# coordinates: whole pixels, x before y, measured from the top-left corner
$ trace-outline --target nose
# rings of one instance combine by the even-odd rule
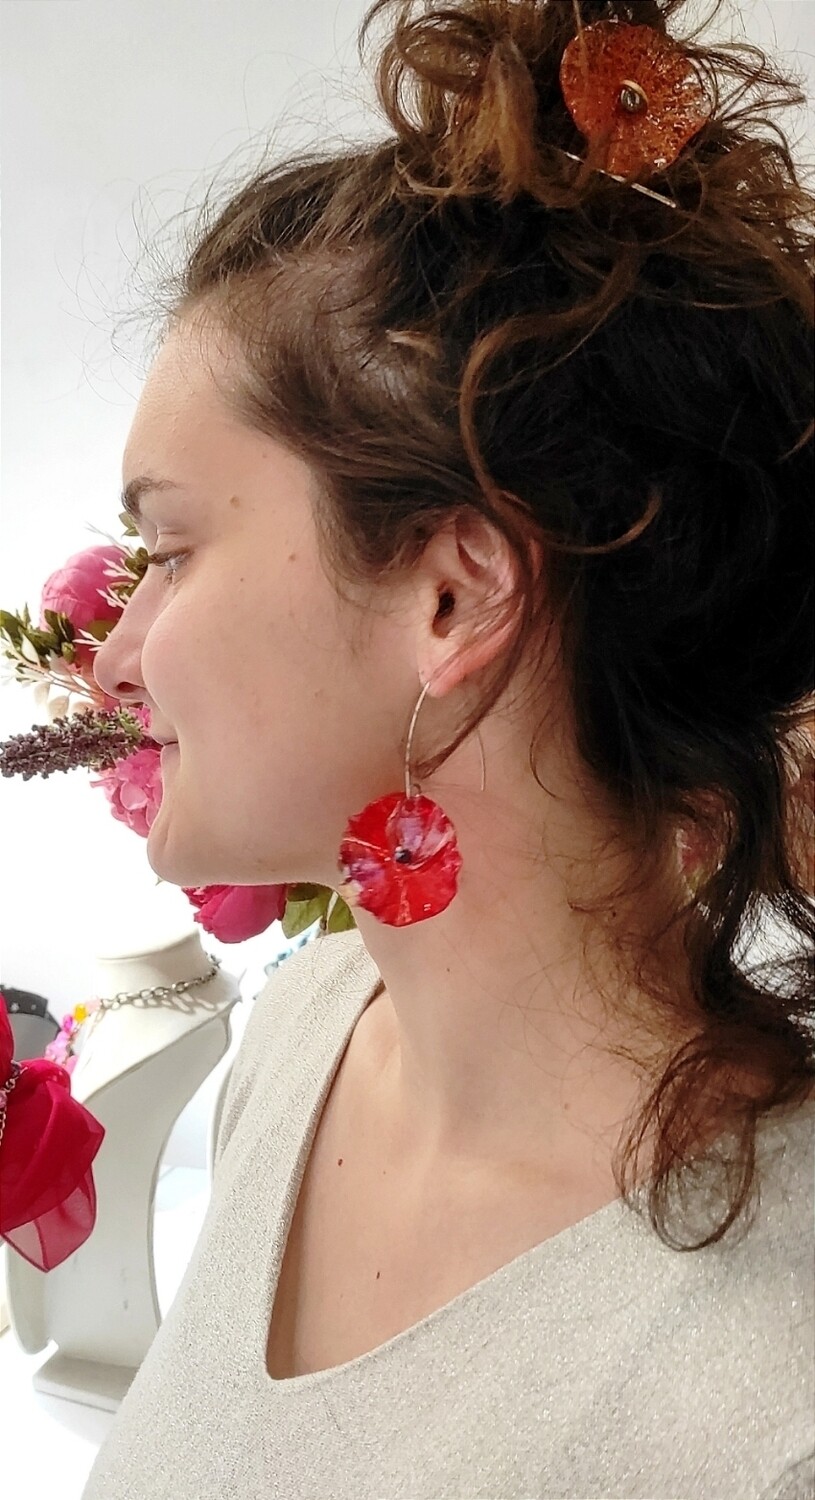
[[[93,676],[104,693],[125,703],[143,703],[147,697],[141,675],[141,658],[144,635],[145,610],[138,607],[136,601],[140,586],[137,586],[124,608],[122,614],[105,640],[94,655]]]

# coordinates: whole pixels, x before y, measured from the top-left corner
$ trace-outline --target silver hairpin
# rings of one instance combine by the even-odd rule
[[[662,194],[658,193],[642,184],[627,181],[626,177],[598,168],[594,168],[603,175],[612,178],[616,181],[627,185],[633,189],[674,209],[678,207],[675,201]],[[555,147],[559,152],[579,164],[583,164],[583,158],[560,147]]]

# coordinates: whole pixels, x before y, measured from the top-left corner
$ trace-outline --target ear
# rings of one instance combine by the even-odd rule
[[[510,599],[518,577],[518,565],[509,543],[495,527],[476,512],[468,508],[444,526],[428,541],[417,568],[419,576],[420,618],[417,665],[422,681],[430,684],[428,696],[439,698],[500,655],[510,642],[517,622],[517,605],[513,611]]]

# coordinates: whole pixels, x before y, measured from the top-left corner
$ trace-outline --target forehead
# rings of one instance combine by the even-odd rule
[[[240,354],[219,336],[211,340],[182,328],[166,338],[150,367],[125,445],[122,466],[122,483],[125,494],[139,479],[170,480],[167,505],[150,510],[150,498],[144,486],[144,506],[147,519],[175,514],[174,491],[186,491],[182,513],[222,518],[227,498],[232,508],[240,495],[240,515],[247,520],[257,513],[281,521],[284,503],[290,506],[293,528],[311,524],[310,513],[319,485],[308,463],[281,440],[247,422],[238,411],[236,382],[241,368]]]
[[[215,340],[181,325],[168,334],[149,369],[130,428],[123,457],[123,475],[126,483],[144,468],[159,464],[167,450],[198,447],[212,442],[213,429],[229,421],[230,413],[222,393],[219,377],[224,358]]]

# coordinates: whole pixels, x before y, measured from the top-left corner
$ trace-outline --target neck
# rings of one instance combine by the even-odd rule
[[[387,927],[360,908],[354,913],[362,938],[385,983],[364,1019],[372,1081],[395,1155],[415,1163],[507,1166],[511,1164],[568,1178],[578,1163],[606,1163],[649,1078],[637,1057],[654,1061],[670,1042],[631,1022],[632,996],[625,990],[627,1023],[615,1013],[611,973],[595,955],[591,980],[586,976],[583,950],[593,931],[588,916],[571,908],[557,862],[541,852],[540,821],[503,778],[500,793],[463,793],[451,786],[429,791],[454,821],[463,860],[458,892],[449,907],[435,918],[403,928]],[[561,811],[557,828],[551,814],[550,810],[546,844],[587,856],[597,826]],[[631,1048],[634,1060],[614,1054],[618,1047]]]

